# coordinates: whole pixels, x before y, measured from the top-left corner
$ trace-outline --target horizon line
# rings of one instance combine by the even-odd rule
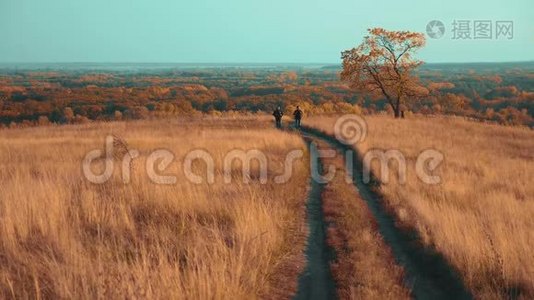
[[[188,65],[192,66],[199,65],[233,65],[237,66],[242,65],[276,65],[280,66],[299,65],[310,65],[333,66],[341,66],[341,62],[336,63],[332,62],[109,62],[72,61],[68,62],[0,62],[0,65],[8,65],[12,66],[17,65],[62,65],[60,64],[69,65],[98,64],[103,65],[151,65],[149,64],[158,65]],[[423,61],[423,65],[431,65],[448,64],[452,65],[457,64],[507,64],[530,63],[534,63],[534,59],[532,60],[502,61],[454,61],[432,62],[427,62]]]

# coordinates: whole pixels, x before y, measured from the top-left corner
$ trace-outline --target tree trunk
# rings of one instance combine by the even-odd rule
[[[395,107],[394,105],[394,110],[395,118],[400,118],[401,114],[400,109],[400,98],[399,96],[396,100]]]
[[[394,110],[394,114],[395,118],[400,118],[401,114],[400,112],[400,108],[399,107],[395,107]]]

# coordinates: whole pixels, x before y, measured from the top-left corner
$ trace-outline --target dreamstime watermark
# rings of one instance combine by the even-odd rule
[[[280,174],[269,174],[269,166],[270,162],[267,155],[259,149],[233,149],[227,152],[222,159],[222,172],[218,171],[214,156],[207,149],[193,149],[177,160],[175,153],[167,149],[156,149],[147,154],[144,165],[144,170],[149,179],[155,184],[172,185],[178,182],[179,175],[173,172],[173,164],[178,163],[181,167],[182,177],[194,184],[214,184],[218,179],[216,174],[222,175],[222,184],[230,184],[237,179],[246,184],[257,182],[264,185],[268,183],[283,184],[289,182],[293,175],[295,163],[305,157],[304,149],[291,149],[286,154]],[[95,149],[88,152],[82,162],[82,170],[85,177],[90,183],[101,184],[108,182],[112,177],[115,171],[115,165],[119,164],[123,183],[128,185],[131,181],[133,164],[140,156],[140,152],[135,149],[129,149],[125,142],[115,136],[107,136],[105,140],[105,150]],[[356,145],[366,139],[369,127],[363,117],[356,115],[345,115],[337,119],[334,128],[334,133],[336,140],[345,145],[343,153],[346,169],[346,182],[352,182],[356,179],[353,172],[355,169]],[[379,163],[379,181],[386,184],[390,181],[390,165],[392,161],[396,164],[398,173],[398,182],[403,185],[406,181],[408,167],[405,156],[402,151],[395,149],[371,149],[361,155],[361,179],[366,184],[371,182],[372,174],[372,165],[375,161]],[[315,142],[311,142],[309,151],[311,179],[320,183],[327,183],[335,177],[336,169],[334,165],[328,164],[326,159],[336,157],[340,153],[334,149],[320,149]],[[443,154],[435,149],[425,149],[417,156],[415,164],[415,172],[418,178],[426,184],[437,184],[441,182],[441,178],[434,173],[444,159]],[[100,165],[100,172],[95,172],[93,167],[96,163]]]
[[[367,135],[368,128],[367,123],[361,116],[353,114],[347,114],[337,119],[334,126],[334,133],[337,140],[346,145],[354,145],[360,142],[364,141]]]
[[[116,160],[120,160],[122,180],[124,184],[129,184],[131,180],[131,173],[133,160],[139,157],[139,150],[126,149],[122,158],[118,158],[115,151],[117,147],[114,136],[106,136],[105,150],[95,149],[88,152],[82,162],[82,170],[85,177],[90,183],[101,184],[108,182],[115,171]],[[269,179],[268,172],[269,168],[267,156],[261,150],[253,149],[247,151],[240,149],[233,149],[224,155],[223,164],[223,182],[228,185],[235,179],[233,167],[236,161],[241,165],[242,182],[247,184],[254,180],[258,181],[262,184],[266,184]],[[214,156],[204,149],[195,149],[188,152],[182,159],[183,176],[192,183],[199,184],[205,183],[210,184],[215,184],[216,166]],[[148,177],[155,184],[169,185],[176,184],[178,180],[178,175],[167,172],[176,161],[175,153],[167,149],[157,149],[149,153],[145,161],[145,170]],[[304,156],[304,151],[300,149],[293,149],[286,154],[283,173],[273,177],[274,183],[281,184],[288,182],[293,174],[293,166],[296,161]],[[193,165],[195,161],[203,162],[206,170],[205,177],[195,173]],[[93,169],[93,165],[99,163],[103,166],[103,170],[97,174]],[[252,167],[253,162],[257,162],[257,168],[253,172]]]
[[[408,169],[405,154],[401,151],[397,149],[371,149],[362,153],[362,181],[366,184],[370,183],[372,179],[372,165],[373,161],[378,161],[379,165],[379,181],[385,184],[389,183],[390,166],[390,162],[394,162],[397,166],[398,174],[398,182],[405,185]],[[368,125],[364,118],[358,115],[350,114],[338,118],[334,126],[334,134],[337,140],[343,144],[353,146],[364,141],[367,136]],[[416,159],[415,166],[415,173],[419,179],[426,184],[434,185],[441,183],[441,177],[433,174],[440,165],[444,159],[444,155],[439,151],[435,149],[425,149],[419,153]],[[353,181],[354,159],[354,151],[351,149],[345,151],[345,168],[348,172],[347,177],[347,181]],[[327,178],[334,178],[333,174],[329,173]],[[322,158],[322,153],[317,154]],[[323,157],[329,157],[328,155]]]

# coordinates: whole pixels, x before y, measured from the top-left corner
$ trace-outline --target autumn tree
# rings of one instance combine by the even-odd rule
[[[414,70],[423,63],[413,57],[414,52],[425,45],[425,39],[423,34],[405,31],[390,31],[380,28],[369,29],[369,34],[358,47],[342,52],[343,68],[341,75],[341,80],[347,82],[353,88],[363,93],[385,97],[392,109],[396,118],[401,117],[401,107],[429,93],[419,82],[418,78],[414,74]]]
[[[461,94],[446,93],[446,94],[438,98],[438,103],[446,113],[459,113],[463,111],[468,105],[469,104],[469,100],[465,95]]]

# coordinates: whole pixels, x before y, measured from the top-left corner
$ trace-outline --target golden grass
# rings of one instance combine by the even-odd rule
[[[396,120],[388,116],[367,116],[366,120],[369,126],[367,139],[356,147],[363,153],[372,148],[401,150],[407,161],[407,179],[404,185],[399,183],[394,172],[396,167],[392,164],[390,183],[380,185],[380,190],[402,224],[417,229],[425,245],[434,247],[443,254],[452,265],[459,270],[466,284],[477,297],[487,299],[514,296],[534,298],[534,187],[531,182],[534,171],[534,131],[524,128],[508,127],[472,122],[457,118],[438,117],[434,118],[415,117],[403,120]],[[427,185],[418,179],[415,172],[415,162],[419,153],[428,148],[440,150],[446,158],[435,174],[441,175],[442,181],[439,185]],[[306,124],[319,128],[332,135],[335,118],[317,118],[306,119]],[[372,170],[380,178],[378,164],[373,164]]]
[[[275,184],[271,177],[282,173],[285,156],[289,150],[305,148],[300,136],[271,129],[263,120],[259,126],[251,119],[227,120],[208,118],[201,120],[123,122],[7,130],[0,132],[0,298],[66,298],[81,299],[146,298],[216,299],[231,298],[289,298],[296,289],[298,272],[302,269],[305,238],[305,206],[308,167],[303,158],[294,163],[294,175],[287,184]],[[123,184],[116,161],[116,171],[110,181],[100,186],[83,179],[81,161],[88,150],[104,148],[104,139],[109,134],[114,134],[128,142],[130,149],[138,149],[142,155],[134,160],[131,184]],[[253,176],[251,184],[242,183],[237,163],[233,168],[234,182],[224,185],[222,178],[222,159],[227,151],[237,149],[260,149],[267,155],[269,162],[269,182],[263,186]],[[191,149],[205,149],[214,156],[216,164],[215,184],[193,184],[186,180],[181,169],[183,156]],[[153,149],[169,148],[176,156],[166,174],[172,173],[179,178],[175,185],[156,185],[147,178],[144,166],[145,159]],[[206,170],[202,164],[194,164],[195,172],[200,174]]]
[[[334,158],[322,158],[324,166],[335,166],[335,177],[325,185],[323,193],[323,208],[326,221],[329,225],[327,235],[329,245],[333,247],[336,253],[336,258],[331,267],[334,278],[336,282],[338,296],[342,299],[410,299],[410,291],[403,285],[404,273],[403,268],[396,264],[390,249],[384,242],[378,230],[377,224],[367,206],[352,182],[347,182],[345,167],[342,156]],[[331,148],[323,142],[319,144],[321,149]]]

